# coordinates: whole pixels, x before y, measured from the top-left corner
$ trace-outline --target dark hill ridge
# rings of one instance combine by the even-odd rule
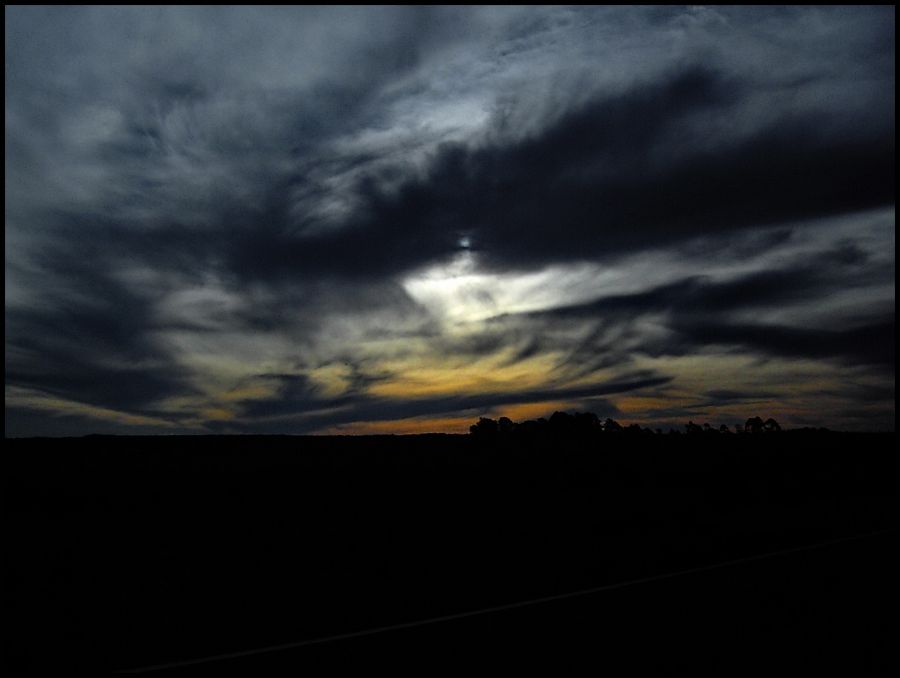
[[[7,440],[4,452],[3,500],[8,530],[3,607],[18,622],[5,660],[15,669],[99,672],[289,642],[523,600],[896,527],[896,435],[801,430],[759,434],[630,435],[626,432],[553,435],[442,435],[334,437],[311,436],[107,437]],[[739,640],[719,638],[720,654],[692,655],[694,645],[683,643],[684,661],[700,666],[750,652]],[[822,666],[858,656],[863,638],[817,647]],[[791,603],[794,587],[773,574],[778,601],[811,610],[817,590]],[[846,628],[830,616],[826,636],[855,633],[850,618],[865,611],[847,606]],[[749,639],[756,661],[763,661],[767,638]],[[758,633],[794,633],[760,622]],[[865,563],[840,565],[877,573]],[[822,624],[811,611],[801,623]],[[653,615],[653,599],[640,603]]]

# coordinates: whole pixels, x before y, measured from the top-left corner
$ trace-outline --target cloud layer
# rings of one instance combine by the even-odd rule
[[[894,8],[378,8],[17,8],[6,9],[6,434],[108,432],[285,432],[465,429],[464,421],[485,413],[533,416],[575,406],[645,423],[676,424],[684,414],[727,423],[763,409],[792,425],[894,428]]]

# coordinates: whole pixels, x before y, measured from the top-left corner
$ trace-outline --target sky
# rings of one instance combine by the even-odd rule
[[[580,410],[644,426],[681,429],[688,420],[733,426],[751,416],[775,417],[782,426],[894,431],[895,203],[894,183],[895,13],[894,7],[28,7],[5,8],[5,435],[10,436],[107,434],[464,432],[480,416],[526,419]]]

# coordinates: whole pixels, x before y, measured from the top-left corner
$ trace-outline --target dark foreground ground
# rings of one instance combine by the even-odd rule
[[[884,671],[897,668],[897,463],[895,435],[788,432],[762,435],[632,437],[612,434],[600,440],[476,440],[465,435],[356,438],[103,438],[6,441],[3,456],[4,549],[3,569],[4,665],[14,673],[102,674],[332,636],[648,578],[652,580],[585,595],[354,638],[165,669],[159,674],[290,672],[333,673],[360,666],[431,673],[449,666],[464,670],[580,666],[656,670],[824,669]],[[730,565],[662,578],[652,577],[728,561]]]

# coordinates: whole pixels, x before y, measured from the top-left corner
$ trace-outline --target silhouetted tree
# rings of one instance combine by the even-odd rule
[[[478,422],[470,427],[470,434],[482,437],[489,437],[496,436],[498,431],[498,423],[494,420],[489,418],[481,417]]]
[[[759,416],[748,419],[746,422],[744,428],[747,433],[757,434],[763,431],[764,422]]]
[[[470,434],[491,439],[499,435],[512,436],[518,439],[530,436],[546,436],[590,438],[604,432],[611,432],[635,434],[663,435],[660,429],[643,428],[635,422],[625,427],[609,417],[601,424],[598,416],[590,412],[576,412],[572,414],[556,410],[549,419],[542,418],[517,423],[506,417],[501,417],[498,421],[482,416],[475,425],[470,426]],[[745,424],[736,423],[733,430],[740,434],[755,434],[781,432],[781,427],[774,418],[763,419],[759,417],[753,417],[746,420]],[[707,423],[699,424],[689,421],[685,426],[685,432],[690,435],[705,434],[705,435],[728,434],[732,432],[728,425],[722,424],[717,428]],[[680,435],[681,431],[670,428],[669,435]]]
[[[689,434],[698,434],[703,432],[702,427],[698,425],[693,423],[693,421],[689,421],[685,426],[686,432]]]
[[[515,425],[514,431],[517,436],[532,437],[543,434],[545,431],[546,420],[528,420]]]
[[[576,412],[574,415],[575,428],[582,434],[590,434],[599,431],[601,427],[600,421],[596,414],[589,412]]]
[[[551,431],[557,435],[564,435],[572,432],[574,428],[574,418],[566,412],[556,411],[550,416],[549,425]]]
[[[768,418],[763,425],[763,430],[766,432],[780,432],[781,428],[779,424],[772,418]]]

